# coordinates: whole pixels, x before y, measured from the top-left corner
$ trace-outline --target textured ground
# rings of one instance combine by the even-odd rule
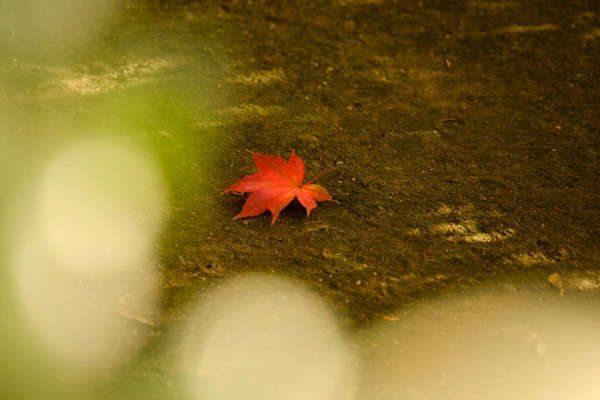
[[[556,290],[545,281],[551,273],[561,273],[566,290],[600,290],[600,91],[600,15],[595,1],[420,1],[350,0],[273,2],[224,0],[219,2],[173,1],[125,2],[101,29],[83,40],[72,34],[35,40],[20,32],[28,46],[5,36],[0,70],[2,115],[8,134],[2,134],[2,179],[10,183],[21,167],[31,165],[49,149],[98,132],[144,146],[160,162],[169,198],[168,218],[157,244],[162,309],[150,317],[156,326],[156,343],[173,322],[185,319],[184,308],[202,292],[244,272],[270,272],[297,280],[337,307],[347,328],[364,328],[391,315],[396,308],[439,292],[504,279],[517,284],[526,279],[541,282],[540,290]],[[318,179],[338,202],[321,203],[308,217],[296,201],[282,212],[273,227],[270,215],[232,221],[245,199],[221,192],[245,175],[257,172],[247,150],[289,158],[292,148],[305,161],[308,179],[326,168],[339,170]],[[86,29],[84,18],[73,29]]]

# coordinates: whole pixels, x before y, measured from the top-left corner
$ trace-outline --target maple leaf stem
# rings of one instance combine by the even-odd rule
[[[331,170],[326,170],[320,173],[311,179],[307,184],[307,185],[314,181],[316,179],[320,176],[324,174],[324,173],[331,172],[335,172],[339,173],[339,171],[338,170],[330,169]]]

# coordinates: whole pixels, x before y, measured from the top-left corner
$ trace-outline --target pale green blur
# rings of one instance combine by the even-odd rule
[[[148,345],[158,313],[158,246],[170,214],[171,199],[190,195],[199,211],[211,207],[202,184],[215,153],[210,147],[219,140],[221,122],[206,92],[212,85],[201,71],[213,68],[200,52],[196,58],[186,58],[174,51],[157,50],[153,41],[140,33],[132,42],[106,36],[122,17],[123,5],[119,0],[76,1],[72,0],[0,0],[0,209],[0,371],[0,398],[75,398],[86,399],[105,398],[104,392],[111,391],[111,398],[148,398],[162,393],[150,382],[121,390],[114,382],[136,369],[138,351]],[[190,86],[190,73],[199,78]]]

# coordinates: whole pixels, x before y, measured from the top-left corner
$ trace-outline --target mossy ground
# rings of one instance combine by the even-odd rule
[[[542,280],[557,271],[567,279],[585,276],[600,286],[600,123],[599,116],[600,16],[594,1],[523,1],[519,2],[350,0],[273,2],[232,0],[216,2],[131,2],[93,45],[48,56],[15,49],[16,56],[3,62],[3,96],[11,111],[8,120],[22,135],[10,142],[16,147],[42,147],[44,142],[74,139],[82,127],[128,128],[126,136],[147,146],[161,162],[170,196],[169,218],[158,245],[163,310],[156,316],[157,334],[184,318],[182,311],[201,292],[244,272],[268,272],[290,277],[311,288],[337,307],[350,328],[365,327],[405,304],[438,291],[495,279],[500,274],[517,282],[527,276]],[[297,202],[287,207],[272,227],[270,214],[233,222],[245,199],[221,191],[256,169],[247,150],[289,158],[292,148],[305,161],[308,179],[326,168],[340,171],[318,178],[338,202],[324,202],[308,216]]]

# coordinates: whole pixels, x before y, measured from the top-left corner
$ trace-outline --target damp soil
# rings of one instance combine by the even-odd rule
[[[155,23],[169,33],[159,39],[175,54],[201,58],[209,56],[219,78],[203,76],[209,87],[201,87],[196,74],[179,78],[207,101],[226,105],[211,122],[181,133],[191,153],[175,172],[186,178],[198,171],[197,179],[187,179],[182,187],[170,179],[174,194],[171,219],[160,246],[165,308],[171,309],[221,280],[245,272],[268,272],[294,277],[338,306],[352,325],[361,326],[381,318],[394,308],[447,286],[490,280],[497,274],[540,272],[544,279],[551,273],[598,274],[600,242],[599,76],[600,19],[591,2],[522,3],[446,1],[413,2],[361,1],[273,3],[232,1],[210,6],[192,2],[172,4],[154,10]],[[232,221],[246,199],[220,191],[256,169],[248,150],[288,158],[293,148],[306,163],[307,179],[327,168],[340,171],[318,178],[337,202],[323,202],[308,216],[297,201],[286,208],[272,227],[270,214]],[[163,152],[177,151],[169,139],[159,146]]]
[[[585,278],[591,291],[600,287],[600,73],[600,15],[595,1],[412,1],[358,0],[274,2],[225,0],[212,2],[178,1],[130,1],[119,7],[119,16],[89,44],[70,47],[68,40],[49,51],[7,46],[2,73],[6,120],[21,135],[6,140],[16,148],[41,149],[48,144],[81,137],[82,128],[100,127],[143,145],[160,161],[169,195],[168,220],[158,242],[162,311],[154,316],[157,335],[185,317],[185,308],[203,292],[243,273],[261,272],[289,277],[314,290],[337,309],[349,328],[358,329],[390,315],[394,309],[440,291],[512,276],[516,282],[528,275],[544,282],[551,273],[560,273],[564,280]],[[232,221],[245,202],[244,196],[221,194],[228,186],[257,170],[248,151],[288,158],[293,149],[305,162],[308,180],[325,169],[337,169],[317,179],[337,201],[320,203],[309,215],[296,200],[284,209],[272,227],[270,214]]]

